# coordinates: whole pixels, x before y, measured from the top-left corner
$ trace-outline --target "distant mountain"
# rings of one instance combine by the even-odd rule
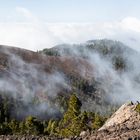
[[[39,51],[42,53],[51,56],[67,56],[76,57],[89,58],[89,52],[91,56],[93,54],[91,53],[96,53],[96,52],[102,56],[103,57],[111,61],[113,62],[111,63],[116,63],[116,60],[120,59],[120,61],[125,61],[126,64],[127,58],[125,58],[129,55],[133,55],[138,53],[137,52],[129,47],[118,41],[109,40],[105,39],[101,40],[90,40],[85,43],[81,44],[66,44],[58,45],[54,47],[49,49],[44,49],[43,51]]]
[[[134,53],[135,51],[129,47],[118,41],[109,40],[105,39],[101,39],[103,40],[90,40],[85,43],[81,44],[61,44],[49,49],[43,49],[45,50],[41,51],[47,55],[59,55],[57,56],[66,55],[77,55],[79,54],[80,55],[82,56],[83,54],[83,50],[88,50],[89,48],[91,52],[92,49],[92,51],[96,51],[103,55],[111,54],[118,55],[125,53]],[[77,54],[76,51],[78,51],[78,54]]]
[[[48,117],[61,117],[61,116],[67,107],[67,101],[69,97],[72,93],[76,93],[76,94],[82,102],[82,109],[85,110],[94,111],[104,113],[108,113],[115,109],[116,106],[121,104],[125,100],[131,99],[131,96],[129,96],[125,93],[123,98],[119,98],[123,96],[123,92],[126,92],[123,85],[124,75],[134,71],[133,68],[133,63],[130,58],[135,55],[139,55],[137,52],[121,43],[121,42],[109,40],[90,40],[83,44],[73,44],[75,45],[64,44],[56,46],[50,49],[45,49],[41,51],[37,52],[30,51],[13,47],[4,46],[0,45],[0,84],[1,96],[4,96],[4,99],[12,100],[11,111],[12,109],[11,115],[18,117],[24,117],[30,114],[41,118]],[[138,83],[139,83],[138,73],[136,73],[135,77],[130,76],[129,82],[132,79]],[[138,88],[138,84],[136,84]]]

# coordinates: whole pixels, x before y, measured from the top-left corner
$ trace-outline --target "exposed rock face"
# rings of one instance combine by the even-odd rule
[[[125,124],[127,128],[128,126],[128,128],[130,127],[130,123],[134,123],[132,124],[137,123],[135,124],[140,126],[140,124],[138,124],[138,120],[140,120],[140,116],[138,112],[137,114],[136,110],[135,112],[136,104],[134,104],[128,103],[130,104],[125,104],[120,107],[111,117],[111,118],[107,120],[107,121],[99,130],[99,131],[104,130],[117,125]]]
[[[135,111],[137,104],[129,103],[130,104],[125,104],[120,107],[120,109],[113,114],[110,119],[108,119],[106,123],[100,128],[96,134],[87,135],[82,138],[84,140],[118,140],[126,139],[127,140],[131,140],[135,139],[136,140],[140,140],[140,115],[139,113]]]

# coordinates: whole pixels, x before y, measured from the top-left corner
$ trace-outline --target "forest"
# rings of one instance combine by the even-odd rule
[[[62,118],[51,119],[47,120],[40,120],[37,118],[33,116],[28,116],[24,119],[16,119],[12,118],[11,113],[12,106],[11,102],[8,102],[8,99],[1,97],[0,108],[0,135],[44,135],[62,137],[78,136],[79,135],[81,131],[87,131],[87,130],[91,131],[95,131],[102,126],[107,118],[106,116],[103,116],[97,113],[84,111],[82,113],[81,108],[82,104],[81,102],[76,95],[77,94],[72,94],[67,102],[68,107],[67,108],[62,117]]]

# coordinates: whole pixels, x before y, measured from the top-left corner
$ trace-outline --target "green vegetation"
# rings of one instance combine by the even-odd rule
[[[139,114],[140,112],[140,103],[138,103],[136,107],[136,110]]]
[[[39,53],[43,53],[50,56],[59,56],[59,55],[58,51],[51,49],[44,49],[44,50],[39,52]]]
[[[94,120],[93,123],[93,129],[95,130],[100,128],[104,123],[106,119],[105,117],[98,115],[100,114],[95,114]]]
[[[42,120],[44,121],[39,120],[35,117],[31,116],[27,116],[25,119],[21,120],[12,119],[10,116],[10,110],[8,102],[4,101],[5,100],[1,98],[1,102],[0,123],[0,135],[10,134],[11,135],[15,134],[18,135],[25,135],[23,134],[30,135],[41,135],[41,134],[45,135],[62,137],[66,137],[75,136],[79,135],[81,131],[86,130],[95,130],[101,127],[105,121],[105,119],[104,117],[94,113],[95,112],[85,112],[87,111],[82,112],[81,109],[82,104],[80,100],[77,98],[76,94],[72,94],[69,99],[68,103],[67,104],[67,108],[63,115],[63,117],[56,120],[51,120],[53,119],[47,120]]]
[[[118,70],[125,70],[126,68],[126,64],[125,60],[121,57],[117,56],[118,57],[114,57],[113,60],[113,64],[115,69]]]
[[[78,98],[77,98],[75,94],[73,94],[70,99],[69,101],[68,108],[68,109],[64,115],[64,116],[59,125],[59,129],[61,137],[62,136],[74,136],[78,134],[80,130],[83,126],[83,123],[80,116],[80,111],[81,103]]]

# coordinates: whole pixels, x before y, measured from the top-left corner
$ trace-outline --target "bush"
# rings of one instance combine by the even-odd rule
[[[7,122],[3,122],[5,123],[0,124],[0,135],[5,135],[12,134],[12,131],[9,127]]]
[[[8,123],[8,126],[11,130],[13,135],[14,134],[18,134],[19,132],[19,123],[15,120],[14,119],[12,120]]]
[[[45,128],[44,129],[44,133],[48,135],[57,135],[57,133],[56,129],[58,125],[57,121],[53,120],[51,120],[48,122],[48,126]]]
[[[29,116],[24,120],[26,121],[22,121],[19,125],[20,134],[23,134],[36,135],[42,134],[44,129],[43,124],[34,117],[33,116]]]
[[[139,114],[140,112],[140,102],[136,107],[135,111],[136,110]]]
[[[93,125],[93,129],[96,130],[100,128],[104,123],[106,119],[98,114],[96,114],[94,120]]]

